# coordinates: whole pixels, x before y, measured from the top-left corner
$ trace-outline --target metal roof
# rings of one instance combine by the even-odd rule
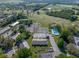
[[[34,39],[45,38],[47,37],[47,35],[43,33],[37,33],[33,34],[33,37]]]
[[[8,30],[10,29],[10,27],[7,27],[3,28],[1,31],[0,29],[0,34],[2,34]]]

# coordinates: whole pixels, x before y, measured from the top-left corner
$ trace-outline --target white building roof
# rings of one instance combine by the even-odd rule
[[[47,39],[33,39],[33,41],[47,41]]]
[[[47,34],[48,32],[48,28],[40,27],[37,32],[39,33],[43,33]]]
[[[46,38],[48,36],[46,34],[42,33],[37,33],[33,34],[33,36],[34,40],[36,38],[37,39],[42,38]]]
[[[14,26],[20,23],[18,21],[12,24],[10,25],[12,26]]]
[[[74,40],[77,48],[79,48],[79,37],[74,37]]]
[[[28,48],[29,49],[30,48],[28,43],[26,43],[28,42],[24,40],[22,43],[24,47]]]
[[[0,34],[2,34],[8,30],[10,29],[10,27],[6,27],[0,30]]]
[[[42,58],[52,58],[53,57],[53,53],[41,53],[40,56]]]
[[[33,39],[32,44],[33,45],[47,45],[48,43],[47,39]]]

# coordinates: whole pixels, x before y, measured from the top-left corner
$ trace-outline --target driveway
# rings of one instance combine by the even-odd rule
[[[48,34],[49,38],[51,44],[55,54],[54,53],[54,57],[60,54],[60,51],[54,39],[54,36],[53,38],[51,34]]]

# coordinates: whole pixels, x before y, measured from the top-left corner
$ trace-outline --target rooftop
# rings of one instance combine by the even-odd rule
[[[47,41],[47,39],[33,39],[33,41]]]
[[[34,40],[36,37],[36,39],[41,38],[39,39],[43,38],[46,38],[48,36],[46,34],[42,33],[37,33],[33,34],[33,36]]]
[[[9,36],[13,39],[16,40],[17,36],[21,34],[20,33],[16,33],[16,34]]]
[[[28,43],[26,43],[28,42],[24,40],[20,45],[20,47],[24,47],[29,49],[30,48]]]
[[[8,30],[10,29],[10,27],[6,27],[0,30],[0,34],[2,34]]]
[[[40,57],[43,58],[52,58],[53,56],[53,54],[51,53],[44,53],[40,54]]]
[[[10,25],[12,26],[14,26],[20,23],[18,21],[12,24]]]
[[[74,36],[74,40],[77,47],[78,49],[79,47],[79,37]]]
[[[37,32],[40,33],[46,33],[44,34],[48,33],[48,28],[40,27]]]

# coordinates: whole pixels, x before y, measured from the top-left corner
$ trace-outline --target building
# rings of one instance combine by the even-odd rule
[[[47,35],[43,33],[35,33],[33,36],[32,45],[48,45]]]
[[[10,27],[6,27],[0,30],[0,35],[1,35],[10,30]]]
[[[13,27],[15,26],[20,23],[18,21],[14,23],[9,26]]]
[[[11,58],[16,52],[17,51],[17,47],[15,46],[13,47],[11,47],[13,48],[9,50],[9,48],[6,52],[7,57]]]
[[[10,30],[8,31],[3,34],[1,34],[5,37],[9,37],[13,32],[14,31]]]
[[[52,58],[53,56],[53,54],[51,53],[41,53],[39,57],[42,58]]]
[[[74,35],[74,39],[76,47],[79,48],[79,37],[75,36]]]
[[[37,23],[33,23],[30,27],[26,27],[26,30],[32,33],[38,32],[36,31],[39,29],[40,25]]]
[[[47,39],[33,39],[32,44],[33,45],[48,45],[48,43]]]
[[[48,28],[40,27],[37,32],[38,33],[43,33],[47,34],[48,32]]]
[[[40,50],[39,55],[40,58],[50,58],[54,57],[54,52],[52,48],[52,47],[48,48],[44,48]]]
[[[43,33],[34,33],[33,36],[32,45],[48,45],[47,34]],[[41,30],[40,32],[42,32]]]
[[[41,33],[34,33],[33,36],[34,39],[46,39],[47,38],[47,34]]]
[[[12,33],[9,37],[12,39],[16,40],[17,36],[21,34],[19,33]]]
[[[25,39],[24,42],[23,40],[21,44],[20,42],[20,48],[28,48],[29,50],[30,47],[27,41]]]

